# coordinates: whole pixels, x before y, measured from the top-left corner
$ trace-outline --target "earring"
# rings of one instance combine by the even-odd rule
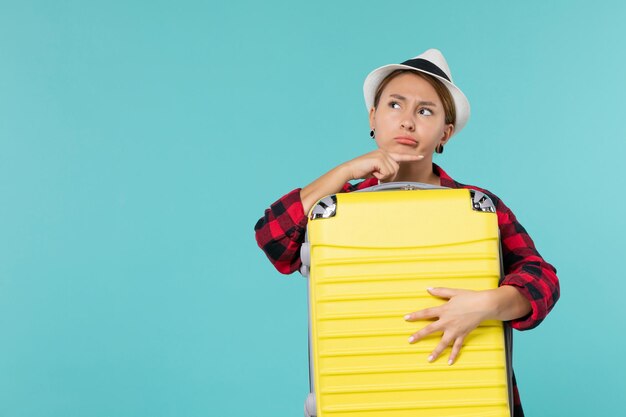
[[[435,152],[439,154],[442,154],[444,150],[444,148],[443,144],[439,144],[436,148]]]
[[[373,139],[375,139],[375,131],[373,128],[370,132],[370,137]]]

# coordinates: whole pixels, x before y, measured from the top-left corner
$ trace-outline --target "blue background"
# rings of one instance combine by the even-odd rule
[[[625,130],[623,111],[626,24],[624,2],[394,1],[297,2],[121,1],[92,2],[65,0],[0,2],[0,371],[0,416],[299,416],[308,387],[305,282],[300,276],[284,277],[275,272],[253,240],[253,226],[266,207],[285,192],[308,183],[337,164],[373,149],[362,94],[362,80],[374,67],[407,59],[433,46],[445,52],[455,80],[472,102],[471,121],[436,160],[457,180],[486,187],[504,199],[529,231],[544,257],[558,267],[563,298],[539,329],[516,334],[515,367],[527,416],[613,415],[622,408],[624,332],[624,182]]]

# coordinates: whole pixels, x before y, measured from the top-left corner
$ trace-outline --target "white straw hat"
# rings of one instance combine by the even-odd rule
[[[374,106],[375,95],[380,84],[388,75],[394,71],[403,69],[416,71],[428,74],[434,77],[443,83],[450,92],[456,108],[455,134],[462,130],[469,118],[470,114],[470,107],[469,102],[463,93],[453,82],[450,70],[444,57],[440,51],[436,49],[430,49],[421,54],[400,64],[391,64],[380,67],[371,72],[366,78],[363,87],[366,107],[368,111]]]

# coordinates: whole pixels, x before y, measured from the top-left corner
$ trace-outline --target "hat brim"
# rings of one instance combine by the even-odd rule
[[[378,68],[374,70],[366,77],[363,88],[366,107],[368,111],[374,106],[375,95],[379,85],[388,75],[397,70],[410,70],[427,74],[437,79],[443,83],[449,91],[455,104],[456,112],[454,135],[464,128],[470,116],[470,106],[468,100],[461,90],[448,80],[436,74],[406,65],[400,64],[390,64]]]

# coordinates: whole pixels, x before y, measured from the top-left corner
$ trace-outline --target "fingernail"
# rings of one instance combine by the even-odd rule
[[[434,356],[432,355],[431,354],[428,358],[428,361],[431,362],[434,360]]]
[[[409,320],[411,317],[411,315],[409,314],[405,315],[404,318],[405,320]]]
[[[412,337],[409,337],[408,342],[411,343],[415,340],[414,336],[410,336]]]
[[[429,291],[429,292],[433,290],[433,287],[429,287],[428,286],[427,291]]]
[[[453,363],[454,362],[450,359],[449,361],[448,359],[448,365],[452,365]]]

